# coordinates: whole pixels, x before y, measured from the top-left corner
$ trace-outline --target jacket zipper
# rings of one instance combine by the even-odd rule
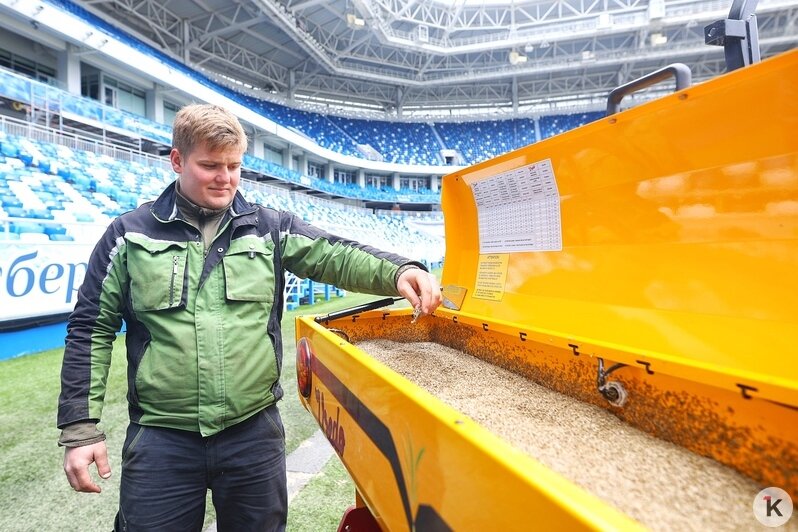
[[[174,293],[175,283],[176,277],[178,273],[178,266],[179,256],[173,256],[173,268],[171,280],[170,285],[170,294],[169,307],[172,307],[174,303]]]

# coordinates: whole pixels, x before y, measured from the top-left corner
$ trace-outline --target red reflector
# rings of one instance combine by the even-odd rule
[[[297,343],[297,349],[296,366],[298,391],[306,399],[310,397],[312,382],[312,373],[311,369],[312,351],[309,340],[303,336]]]

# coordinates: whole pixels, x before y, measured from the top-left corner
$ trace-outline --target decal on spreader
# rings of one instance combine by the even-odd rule
[[[562,247],[562,236],[559,194],[551,162],[547,159],[495,175],[471,184],[478,214],[478,226],[480,245],[480,254],[540,251],[560,251]]]

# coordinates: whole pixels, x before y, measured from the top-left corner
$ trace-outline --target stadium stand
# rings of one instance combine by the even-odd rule
[[[554,115],[541,117],[540,122],[540,130],[541,140],[556,135],[602,118],[605,116],[605,112],[590,112],[588,113],[561,115]]]
[[[355,142],[333,124],[328,121],[326,117],[320,114],[294,109],[264,100],[243,95],[244,100],[254,108],[259,110],[263,115],[277,123],[303,135],[312,140],[322,147],[347,155],[358,156],[359,152]]]
[[[156,197],[174,176],[164,163],[147,165],[21,137],[0,132],[0,153],[3,157],[0,170],[5,177],[0,188],[0,221],[8,223],[4,233],[16,234],[22,240],[76,240],[92,242],[98,237],[77,224],[89,221],[104,226],[114,217]],[[443,253],[443,238],[435,241],[406,224],[402,213],[374,215],[371,209],[353,207],[242,179],[241,189],[247,198],[275,208],[290,211],[333,233],[402,254],[422,258],[430,264],[440,263]]]
[[[31,103],[36,93],[47,91],[48,112],[58,113],[61,109],[64,117],[90,122],[127,132],[132,136],[145,138],[166,145],[171,145],[171,127],[99,103],[89,98],[75,96],[64,91],[4,70],[0,69],[0,95],[20,102]],[[332,183],[325,180],[311,177],[273,162],[246,154],[244,161],[244,167],[265,175],[343,197],[387,202],[424,203],[439,203],[439,194],[428,189],[417,191],[397,191],[391,188],[378,189],[371,187],[365,190],[357,184]],[[327,121],[322,115],[304,112],[287,112],[288,108],[271,106],[274,117],[290,117],[290,128],[324,136],[324,130],[320,127],[315,127],[309,122],[302,122],[301,118],[320,124]],[[329,145],[330,149],[340,147],[346,153],[344,141]],[[332,137],[338,130],[330,125],[326,134]]]
[[[382,156],[384,161],[389,162],[407,164],[434,165],[441,164],[438,153],[442,147],[438,142],[433,131],[428,124],[420,123],[413,123],[374,121],[330,116],[329,120],[337,125],[359,144],[371,146]]]
[[[455,149],[468,164],[474,164],[494,157],[532,143],[536,141],[534,119],[511,119],[511,120],[458,123],[444,122],[433,124],[449,149]]]

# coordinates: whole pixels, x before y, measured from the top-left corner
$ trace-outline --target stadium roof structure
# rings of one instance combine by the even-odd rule
[[[263,97],[305,108],[323,108],[351,115],[353,111],[396,120],[490,115],[495,118],[604,108],[609,90],[676,61],[689,65],[695,83],[725,72],[723,48],[704,44],[704,26],[728,16],[732,0],[160,0],[76,0],[76,3],[208,75]],[[798,45],[798,4],[793,0],[761,0],[756,8],[761,56],[765,58]]]

